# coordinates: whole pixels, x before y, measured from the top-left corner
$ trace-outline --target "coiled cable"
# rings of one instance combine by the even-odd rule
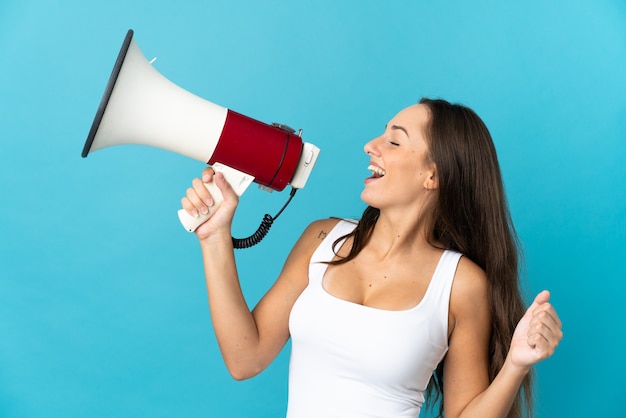
[[[268,233],[273,223],[285,209],[291,201],[298,189],[292,187],[289,197],[287,201],[274,217],[270,216],[269,214],[265,214],[261,223],[255,233],[246,238],[236,238],[232,237],[233,247],[236,249],[242,249],[249,248],[259,243]]]

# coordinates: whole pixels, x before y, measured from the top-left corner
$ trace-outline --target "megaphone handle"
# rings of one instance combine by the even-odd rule
[[[186,210],[182,209],[178,211],[178,217],[183,226],[189,233],[194,231],[211,217],[223,200],[223,195],[213,180],[209,183],[204,184],[209,191],[215,203],[210,207],[207,214],[200,214],[196,217],[189,214]]]
[[[189,214],[186,210],[182,209],[178,211],[178,216],[181,223],[188,232],[193,232],[201,225],[209,219],[217,209],[223,200],[223,195],[213,180],[209,183],[204,183],[213,198],[214,204],[210,207],[207,214],[200,214],[196,217]],[[223,173],[225,179],[231,186],[237,195],[241,196],[254,179],[254,177],[230,167],[224,165],[216,162],[212,167],[214,171]]]

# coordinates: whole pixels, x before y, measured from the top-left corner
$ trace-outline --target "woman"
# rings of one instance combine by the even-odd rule
[[[225,196],[221,206],[196,232],[203,254],[211,314],[220,349],[228,369],[235,379],[247,379],[259,373],[273,360],[291,336],[292,340],[287,417],[418,417],[429,380],[446,417],[516,417],[522,415],[522,393],[530,400],[530,370],[533,364],[552,355],[562,336],[561,323],[545,291],[540,293],[525,313],[518,288],[517,244],[509,216],[494,145],[486,126],[471,109],[439,100],[424,99],[398,113],[386,127],[384,133],[364,146],[373,175],[367,179],[361,197],[368,206],[359,222],[331,219],[315,221],[305,230],[291,252],[277,280],[251,313],[241,292],[231,241],[231,225],[238,199],[221,174],[205,169],[202,180],[195,179],[181,205],[191,214],[206,213],[213,200],[202,182],[214,181]]]

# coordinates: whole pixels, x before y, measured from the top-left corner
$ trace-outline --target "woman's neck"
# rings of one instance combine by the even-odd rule
[[[382,259],[401,256],[412,255],[426,251],[431,251],[436,248],[427,237],[430,232],[430,224],[426,217],[391,217],[381,211],[370,238],[367,245],[371,251],[374,251]]]

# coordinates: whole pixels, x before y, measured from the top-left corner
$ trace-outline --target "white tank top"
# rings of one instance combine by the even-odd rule
[[[449,250],[443,253],[422,301],[413,308],[399,311],[382,310],[353,303],[333,296],[324,290],[322,280],[328,265],[320,262],[333,260],[332,243],[338,238],[352,231],[356,224],[341,220],[313,253],[309,267],[309,284],[296,301],[290,314],[289,326],[292,340],[287,418],[418,417],[424,398],[424,391],[434,370],[447,352],[448,311],[451,288],[460,254]]]

